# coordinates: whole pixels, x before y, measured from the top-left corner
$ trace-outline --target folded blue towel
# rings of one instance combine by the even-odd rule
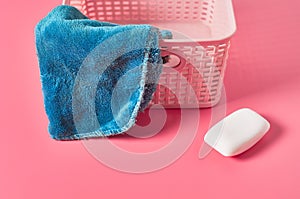
[[[149,25],[128,25],[122,26],[105,22],[90,20],[75,8],[70,6],[58,6],[39,22],[35,29],[37,53],[39,60],[40,71],[46,112],[49,119],[49,131],[52,138],[59,140],[68,140],[115,135],[125,132],[134,125],[138,112],[146,108],[156,88],[156,84],[162,69],[162,60],[160,55],[159,42],[160,35],[159,30]]]

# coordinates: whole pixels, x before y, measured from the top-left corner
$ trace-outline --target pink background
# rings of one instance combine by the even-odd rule
[[[1,22],[0,53],[1,58],[0,77],[1,96],[0,101],[0,131],[1,135],[0,148],[0,198],[144,198],[300,198],[300,154],[299,112],[300,108],[300,47],[300,0],[252,0],[234,1],[238,30],[232,41],[231,54],[225,81],[227,96],[227,112],[229,113],[242,107],[250,107],[265,116],[270,122],[272,127],[270,131],[254,148],[235,158],[225,158],[214,151],[203,160],[198,160],[198,153],[202,142],[202,138],[208,127],[209,110],[201,111],[201,124],[197,137],[186,153],[172,165],[156,172],[138,175],[118,172],[107,167],[98,162],[86,151],[81,142],[58,142],[51,139],[47,132],[48,121],[44,111],[33,33],[34,26],[50,9],[59,4],[60,0],[49,0],[37,1],[30,0],[26,1],[3,1],[1,5],[0,18]],[[174,125],[163,129],[160,134],[148,140],[136,139],[116,139],[116,144],[127,146],[139,146],[148,145],[149,149],[162,146],[176,133],[178,126]],[[169,111],[169,116],[173,112],[174,121],[178,120],[178,111]]]

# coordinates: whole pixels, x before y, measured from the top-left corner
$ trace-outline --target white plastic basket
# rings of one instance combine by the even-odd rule
[[[170,62],[165,65],[167,67],[173,67],[177,72],[163,72],[160,78],[160,82],[155,93],[151,104],[158,104],[162,105],[166,108],[191,107],[211,107],[218,103],[220,99],[226,65],[230,44],[230,39],[236,30],[235,20],[231,0],[64,0],[63,4],[73,5],[89,18],[102,21],[107,21],[120,24],[150,24],[159,28],[169,30],[173,33],[173,39],[166,39],[160,42],[163,56],[170,55]],[[179,82],[181,76],[187,79],[188,84]],[[196,99],[190,95],[195,92]],[[176,91],[176,96],[172,91]]]

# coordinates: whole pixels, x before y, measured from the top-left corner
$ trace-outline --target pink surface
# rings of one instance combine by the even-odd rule
[[[210,110],[202,110],[200,126],[196,139],[183,156],[172,165],[156,172],[138,175],[118,172],[103,165],[94,159],[79,142],[58,142],[50,139],[47,132],[47,120],[44,110],[33,36],[34,25],[54,6],[61,3],[57,0],[33,1],[2,1],[0,16],[2,28],[0,40],[1,48],[0,88],[2,92],[0,100],[0,130],[1,134],[0,153],[1,157],[0,172],[0,198],[170,198],[300,198],[299,184],[300,178],[300,136],[299,132],[300,66],[299,46],[300,40],[299,0],[282,1],[276,0],[254,0],[234,1],[238,30],[233,40],[225,83],[227,98],[227,112],[230,113],[242,107],[249,107],[264,115],[271,123],[271,130],[254,148],[235,158],[226,158],[214,151],[202,161],[197,158],[204,134],[208,127]],[[156,149],[164,145],[176,134],[180,111],[168,111],[168,125],[156,136],[150,139],[116,138],[115,142],[121,147],[146,151]]]

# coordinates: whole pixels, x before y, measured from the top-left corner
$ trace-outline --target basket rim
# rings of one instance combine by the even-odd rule
[[[199,42],[218,42],[226,40],[229,40],[236,32],[237,31],[236,20],[233,7],[232,0],[224,0],[227,1],[228,6],[228,10],[229,20],[231,21],[232,27],[231,31],[230,32],[219,37],[211,38],[204,39],[204,38],[182,39],[163,39],[163,42],[167,43],[174,42],[192,42],[190,41]],[[62,5],[70,5],[71,0],[62,0]]]

